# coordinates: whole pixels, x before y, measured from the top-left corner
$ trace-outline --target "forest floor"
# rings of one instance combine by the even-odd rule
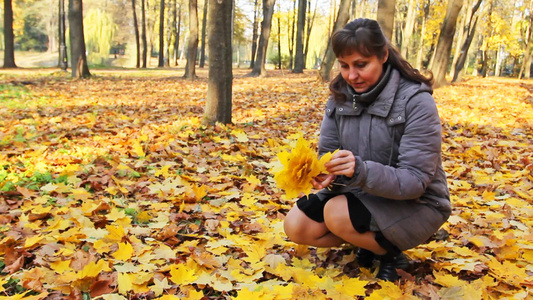
[[[277,188],[270,168],[278,164],[277,153],[290,148],[301,135],[315,146],[328,90],[312,70],[300,75],[270,70],[268,78],[246,78],[247,70],[236,70],[233,85],[233,125],[202,126],[201,122],[207,89],[207,70],[198,70],[199,79],[187,82],[177,70],[92,70],[93,79],[75,80],[57,69],[0,70],[0,299],[240,299],[532,299],[533,290],[533,81],[477,77],[433,91],[443,123],[443,164],[447,173],[453,208],[452,217],[428,243],[406,251],[411,263],[395,284],[374,279],[375,269],[361,269],[354,261],[355,249],[349,245],[328,249],[301,246],[288,241],[283,231],[283,218],[296,200],[284,198],[284,191]]]

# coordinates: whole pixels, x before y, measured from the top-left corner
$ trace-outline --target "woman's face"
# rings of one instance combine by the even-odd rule
[[[383,71],[383,65],[388,57],[388,51],[381,60],[375,55],[368,57],[363,56],[358,52],[355,51],[349,55],[337,58],[340,65],[341,75],[350,86],[358,93],[363,93],[369,91],[379,80]]]

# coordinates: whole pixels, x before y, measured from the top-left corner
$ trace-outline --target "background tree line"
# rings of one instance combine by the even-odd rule
[[[257,76],[266,73],[263,61],[275,67],[299,72],[307,68],[321,68],[328,54],[326,42],[334,29],[357,17],[378,18],[393,43],[414,66],[422,70],[432,70],[443,58],[438,57],[438,43],[446,21],[451,38],[449,56],[443,64],[448,75],[456,81],[464,74],[529,77],[531,72],[532,0],[516,1],[493,0],[266,0],[236,0],[232,14],[232,62],[239,67],[249,66]],[[187,64],[186,76],[195,77],[194,66],[204,67],[208,53],[207,44],[208,0],[83,0],[84,37],[90,65],[105,65],[126,53],[131,60],[120,63],[124,66],[141,67],[156,66],[151,60],[156,60],[158,67],[177,66],[184,60],[196,62]],[[58,24],[59,20],[58,0],[5,0],[2,15],[4,24],[1,48],[8,50],[6,42],[9,38],[5,25],[11,13],[14,39],[14,51],[44,51],[57,52],[59,48]],[[380,19],[377,11],[382,11]]]

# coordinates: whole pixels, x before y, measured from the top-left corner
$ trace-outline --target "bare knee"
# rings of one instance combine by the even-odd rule
[[[338,196],[329,200],[326,204],[324,208],[324,215],[325,223],[328,229],[334,234],[340,237],[345,236],[353,231],[349,214],[347,200],[345,196]]]
[[[293,207],[286,216],[284,220],[284,230],[288,238],[294,243],[303,244],[305,240],[306,232],[305,226],[302,224],[301,219],[300,213],[302,213],[297,207]]]

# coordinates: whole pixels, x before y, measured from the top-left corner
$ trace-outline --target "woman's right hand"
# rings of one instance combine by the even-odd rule
[[[321,189],[325,188],[330,185],[331,181],[332,183],[335,178],[335,175],[333,174],[320,174],[315,177],[312,180],[313,187],[316,189]]]

